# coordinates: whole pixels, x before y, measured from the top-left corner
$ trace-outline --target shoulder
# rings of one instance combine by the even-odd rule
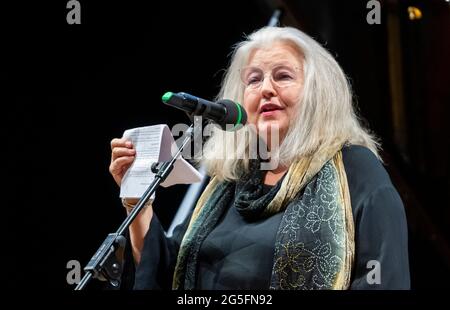
[[[367,270],[367,263],[374,260],[378,261],[383,268],[381,284],[375,287],[379,289],[408,289],[410,285],[409,275],[407,225],[403,203],[388,174],[379,160],[369,149],[361,146],[350,146],[343,149],[343,159],[349,187],[352,210],[355,226],[355,267],[353,274],[352,289],[374,289],[373,285],[368,284],[367,278],[371,269]]]
[[[342,151],[344,166],[347,174],[351,177],[355,175],[360,178],[365,176],[366,181],[373,180],[377,182],[382,182],[387,184],[391,184],[390,179],[380,160],[376,157],[374,153],[364,146],[354,145],[343,147]]]
[[[376,191],[380,188],[393,187],[392,183],[388,174],[382,164],[375,155],[368,148],[357,145],[350,145],[352,146],[347,146],[342,149],[343,161],[349,187],[351,192],[360,194],[367,195]]]
[[[364,211],[369,213],[376,212],[389,214],[393,212],[403,212],[403,205],[399,196],[386,170],[376,156],[367,148],[362,146],[352,145],[343,148],[342,152],[344,165],[348,183],[354,215],[357,215]]]

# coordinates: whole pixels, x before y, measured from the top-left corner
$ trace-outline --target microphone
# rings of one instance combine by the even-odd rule
[[[247,115],[245,109],[239,104],[230,100],[224,99],[215,102],[211,102],[183,92],[176,93],[170,92],[166,92],[162,97],[162,101],[166,104],[184,111],[191,115],[200,115],[215,122],[224,130],[228,130],[232,131],[242,126],[238,125],[245,125],[247,121]],[[228,124],[233,125],[233,127],[229,126],[225,126]]]

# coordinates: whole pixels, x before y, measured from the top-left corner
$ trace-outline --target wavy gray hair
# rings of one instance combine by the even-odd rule
[[[227,98],[239,102],[243,102],[245,87],[240,79],[240,69],[248,63],[251,54],[255,49],[266,48],[278,42],[283,42],[291,44],[297,48],[302,56],[304,77],[303,94],[300,98],[298,114],[294,116],[290,124],[288,131],[279,148],[278,159],[279,164],[287,167],[294,161],[303,156],[309,156],[323,149],[338,145],[352,144],[366,146],[379,158],[378,150],[379,145],[375,138],[361,125],[352,105],[352,96],[350,84],[340,66],[329,52],[313,39],[298,29],[287,27],[264,27],[251,34],[247,39],[235,45],[230,65],[224,77],[217,99]],[[203,147],[203,156],[200,160],[201,164],[205,166],[210,175],[214,175],[221,180],[238,180],[249,167],[248,153],[250,137],[254,135],[254,131],[246,127],[234,132],[226,132],[216,128],[212,129],[210,137]]]

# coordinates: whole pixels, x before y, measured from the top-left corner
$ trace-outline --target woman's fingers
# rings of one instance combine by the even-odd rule
[[[110,166],[110,172],[113,174],[122,174],[124,169],[125,168],[126,168],[134,161],[135,157],[133,156],[123,156],[113,161]]]
[[[123,147],[114,147],[112,150],[112,161],[124,156],[134,156],[136,152],[135,149]]]
[[[136,156],[122,156],[122,157],[115,159],[117,160],[112,161],[110,165],[109,170],[114,179],[119,186],[121,185],[122,179],[125,173],[128,169],[134,160]]]
[[[132,145],[131,141],[127,140],[124,138],[116,138],[111,141],[111,161],[109,169],[110,172],[117,184],[120,186],[123,176],[129,167],[135,159],[136,152]]]
[[[116,147],[123,147],[132,148],[132,144],[131,141],[130,141],[125,138],[115,138],[111,140],[111,149],[114,149]]]

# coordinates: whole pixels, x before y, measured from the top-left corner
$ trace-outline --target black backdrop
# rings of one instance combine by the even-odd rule
[[[7,287],[16,288],[27,286],[70,288],[66,282],[66,263],[74,258],[85,265],[108,232],[113,232],[125,216],[118,198],[119,191],[108,172],[110,157],[110,139],[120,137],[125,129],[155,124],[188,123],[188,119],[183,113],[162,105],[160,97],[167,91],[184,91],[206,98],[212,98],[218,91],[223,71],[227,64],[231,45],[239,40],[243,35],[263,25],[269,20],[271,12],[262,10],[251,1],[233,2],[144,1],[137,3],[106,1],[81,1],[81,25],[67,25],[66,20],[66,1],[12,4],[2,7],[3,67],[1,79],[4,91],[2,98],[3,121],[5,184],[3,226],[5,273]],[[186,186],[180,185],[158,191],[156,206],[159,215],[166,226],[170,224],[171,218],[183,196]]]

